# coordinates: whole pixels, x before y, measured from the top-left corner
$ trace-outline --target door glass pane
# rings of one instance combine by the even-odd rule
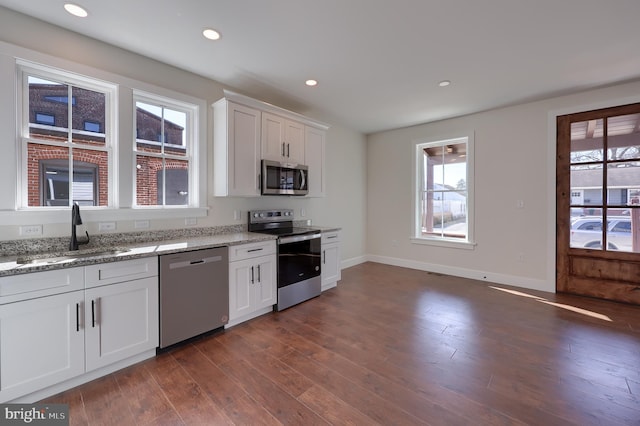
[[[640,248],[637,241],[634,245],[634,240],[640,238],[640,210],[635,208],[626,210],[621,213],[618,209],[608,209],[607,245],[607,249],[611,250],[629,252],[640,252]]]
[[[635,159],[640,159],[640,133],[638,125],[638,121],[640,114],[633,114],[629,115],[617,116],[608,118],[607,125],[607,132],[608,138],[607,142],[608,150],[608,160],[613,161]]]
[[[570,247],[575,248],[587,248],[601,250],[601,243],[603,234],[602,225],[602,217],[599,215],[589,216],[573,217],[571,220],[570,243]]]
[[[571,123],[571,164],[599,161],[603,161],[603,119]]]
[[[603,177],[602,172],[603,168],[602,165],[593,165],[589,166],[583,165],[573,165],[571,168],[570,185],[571,193],[571,206],[601,206],[603,202],[602,195],[602,181]]]
[[[612,206],[623,206],[635,204],[640,204],[640,162],[625,162],[619,163],[608,164],[607,173],[608,204]]]

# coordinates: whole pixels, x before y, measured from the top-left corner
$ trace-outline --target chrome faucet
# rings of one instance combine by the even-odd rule
[[[78,204],[74,203],[72,207],[71,232],[71,239],[69,247],[69,250],[74,251],[79,249],[79,245],[88,244],[90,239],[87,231],[85,231],[87,239],[83,241],[78,241],[76,234],[76,226],[82,224],[82,220],[80,214],[80,209]]]

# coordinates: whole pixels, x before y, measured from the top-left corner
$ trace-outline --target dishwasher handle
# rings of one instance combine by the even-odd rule
[[[176,269],[190,267],[199,266],[205,264],[218,262],[222,260],[222,256],[213,256],[197,259],[178,260],[170,263],[169,265],[169,269]]]

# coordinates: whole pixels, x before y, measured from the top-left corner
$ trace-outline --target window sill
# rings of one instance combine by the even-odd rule
[[[412,237],[410,241],[414,244],[435,246],[442,247],[461,249],[471,250],[475,249],[476,243],[472,242],[456,240],[455,239],[433,238],[424,238]]]

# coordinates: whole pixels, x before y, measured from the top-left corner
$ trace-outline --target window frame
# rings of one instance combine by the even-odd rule
[[[18,210],[33,211],[67,210],[70,206],[29,206],[28,177],[28,147],[30,143],[64,148],[70,151],[77,149],[105,152],[107,156],[107,171],[108,175],[107,192],[107,204],[102,206],[91,206],[86,208],[101,210],[118,208],[118,167],[117,163],[118,149],[117,133],[115,127],[117,112],[117,85],[103,80],[52,67],[18,59],[16,62],[19,93],[17,97],[18,111],[18,132],[17,137],[18,171],[16,206]],[[104,147],[98,146],[84,146],[80,144],[70,144],[66,142],[49,141],[30,137],[29,90],[28,76],[44,79],[73,87],[104,93],[105,99],[105,119],[104,130],[105,142]],[[72,129],[72,123],[68,122],[67,131],[71,126],[71,133],[77,132],[82,133],[83,129]],[[67,101],[67,105],[71,108],[75,105]],[[32,123],[38,126],[50,126],[40,124]]]
[[[411,242],[415,244],[464,249],[474,249],[476,245],[474,229],[475,216],[474,197],[474,189],[475,185],[474,178],[474,131],[467,131],[445,137],[431,138],[422,138],[414,140],[412,144],[412,193],[413,205],[411,222],[412,228]],[[431,235],[422,235],[422,213],[421,209],[423,188],[422,184],[424,173],[423,149],[427,148],[440,147],[461,143],[466,143],[466,188],[467,196],[466,209],[467,233],[466,238],[459,238]]]
[[[132,168],[133,177],[132,182],[132,208],[144,210],[153,209],[177,209],[200,208],[200,192],[199,183],[201,156],[199,140],[199,129],[200,109],[199,105],[174,98],[136,89],[133,89],[132,104],[133,113]],[[137,204],[137,177],[136,168],[138,155],[155,158],[172,159],[188,162],[188,200],[186,205],[169,204],[143,205]],[[186,117],[184,142],[185,155],[181,156],[161,152],[157,154],[138,150],[138,142],[151,145],[163,146],[162,142],[145,139],[139,139],[137,133],[137,102],[144,103],[185,113]],[[168,146],[177,147],[177,144],[167,143]]]

